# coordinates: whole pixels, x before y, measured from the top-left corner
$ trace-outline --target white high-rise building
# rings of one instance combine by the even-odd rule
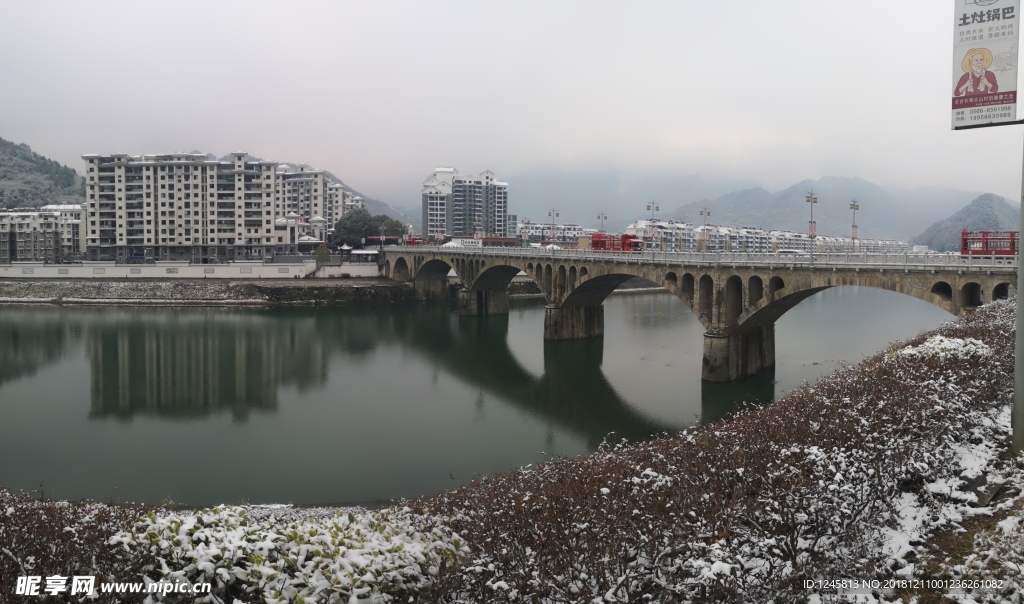
[[[86,194],[82,229],[86,258],[93,260],[189,260],[193,262],[213,262],[232,259],[258,259],[280,254],[293,254],[326,239],[327,233],[348,208],[361,207],[362,201],[332,182],[326,172],[304,165],[295,168],[272,161],[251,161],[245,152],[235,152],[229,161],[209,160],[206,155],[182,153],[135,156],[124,154],[82,156],[86,166]]]
[[[497,180],[493,172],[485,171],[478,175],[460,175],[455,168],[439,167],[424,182],[421,192],[423,235],[426,239],[438,239],[447,236],[505,236],[507,231],[508,197],[508,184]]]
[[[188,260],[196,262],[265,257],[278,252],[295,252],[297,236],[275,226],[276,161],[248,161],[246,152],[234,152],[230,161],[214,161],[201,154],[176,153],[161,155],[132,156],[127,154],[85,155],[86,187],[84,239],[87,258],[93,260]]]

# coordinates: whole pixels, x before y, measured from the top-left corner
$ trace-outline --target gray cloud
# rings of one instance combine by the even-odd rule
[[[859,176],[881,184],[908,186],[937,185],[1019,198],[1022,140],[1017,127],[953,133],[949,129],[952,7],[923,0],[833,3],[816,1],[612,2],[191,2],[0,2],[0,134],[78,168],[81,153],[121,151],[143,153],[199,149],[219,154],[241,148],[261,157],[308,162],[331,170],[362,191],[398,205],[417,205],[420,182],[437,165],[453,165],[468,173],[490,168],[513,185],[515,175],[555,171],[691,174],[752,182],[774,189],[825,175]]]

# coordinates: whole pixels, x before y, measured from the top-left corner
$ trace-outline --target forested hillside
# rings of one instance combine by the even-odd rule
[[[84,181],[75,170],[36,153],[26,144],[19,144],[0,138],[0,208],[33,207],[58,203],[81,203],[84,198]]]

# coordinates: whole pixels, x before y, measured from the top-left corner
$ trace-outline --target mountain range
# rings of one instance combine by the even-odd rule
[[[938,251],[956,251],[960,249],[961,230],[965,229],[975,231],[983,230],[990,231],[1018,231],[1020,221],[1020,207],[999,196],[985,193],[948,218],[935,222],[922,233],[910,240],[912,245],[927,245],[930,249]]]

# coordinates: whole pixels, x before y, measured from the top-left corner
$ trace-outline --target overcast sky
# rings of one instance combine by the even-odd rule
[[[515,175],[541,171],[587,172],[607,169],[635,174],[672,172],[755,182],[773,190],[825,175],[859,176],[879,184],[983,190],[1019,200],[1024,127],[1016,126],[961,132],[949,131],[954,0],[853,1],[753,0],[642,2],[269,2],[77,2],[0,0],[0,137],[29,144],[37,151],[81,170],[80,154],[122,152],[134,154],[200,150],[221,154],[237,149],[279,161],[303,161],[332,171],[358,190],[397,205],[418,207],[420,184],[436,165],[453,165],[465,174],[490,169],[513,184]]]

